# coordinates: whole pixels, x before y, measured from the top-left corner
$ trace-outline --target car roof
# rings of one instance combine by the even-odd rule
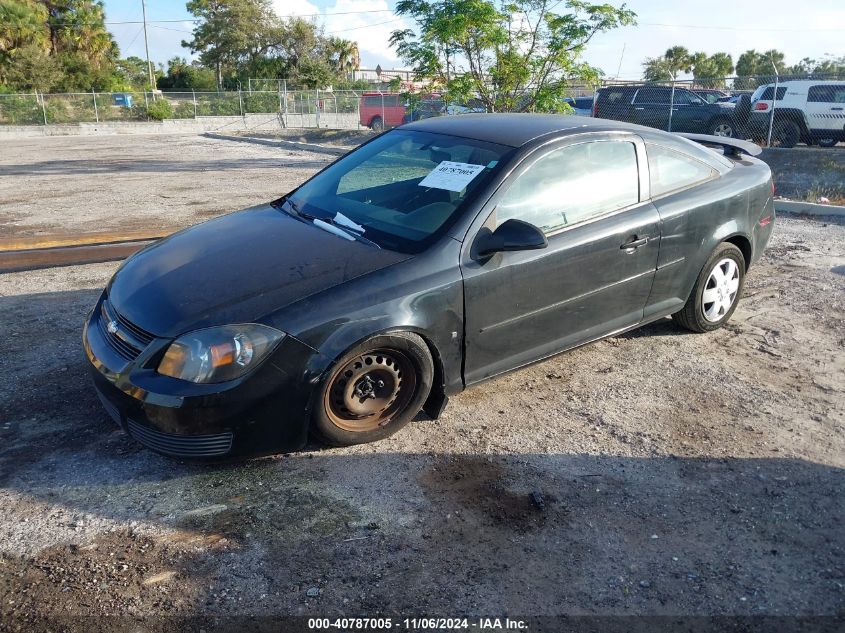
[[[521,113],[484,113],[426,119],[404,125],[400,129],[410,129],[467,138],[515,147],[520,147],[535,139],[549,135],[564,136],[587,132],[603,132],[626,131],[643,135],[650,134],[656,130],[637,125],[608,119],[599,119],[569,115]]]
[[[787,87],[792,86],[797,88],[821,85],[840,85],[845,83],[845,80],[783,80],[778,83],[778,87]],[[775,87],[773,82],[766,84],[761,84],[759,88]]]

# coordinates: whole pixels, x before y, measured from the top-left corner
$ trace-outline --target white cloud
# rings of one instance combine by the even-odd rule
[[[394,30],[411,27],[410,22],[397,17],[391,10],[387,0],[336,0],[334,4],[322,10],[307,0],[274,0],[272,4],[277,14],[281,16],[307,16],[318,14],[317,22],[324,26],[327,35],[335,35],[358,43],[362,67],[373,68],[380,63],[384,68],[401,66],[395,51],[389,44],[389,38]]]

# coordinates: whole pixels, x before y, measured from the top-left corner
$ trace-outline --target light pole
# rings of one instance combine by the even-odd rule
[[[153,93],[153,100],[155,97],[154,92],[155,94],[156,87],[153,69],[150,61],[149,50],[147,35],[147,25],[145,7],[145,0],[141,0],[142,7],[143,23],[144,39],[148,72],[151,89]]]

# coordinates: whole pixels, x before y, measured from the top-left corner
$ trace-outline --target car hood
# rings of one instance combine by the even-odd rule
[[[163,337],[174,337],[194,329],[229,323],[254,322],[273,312],[313,294],[406,259],[410,256],[342,238],[291,216],[268,204],[223,216],[177,233],[154,244],[129,258],[113,277],[108,288],[109,299],[120,315],[152,334]]]

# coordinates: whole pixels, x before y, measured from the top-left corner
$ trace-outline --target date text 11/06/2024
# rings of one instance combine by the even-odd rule
[[[466,630],[495,630],[528,631],[527,624],[522,620],[513,620],[509,618],[427,618],[423,617],[398,619],[386,618],[308,618],[308,630],[330,630],[334,629],[381,630],[399,629],[412,630],[441,630],[445,629]]]

